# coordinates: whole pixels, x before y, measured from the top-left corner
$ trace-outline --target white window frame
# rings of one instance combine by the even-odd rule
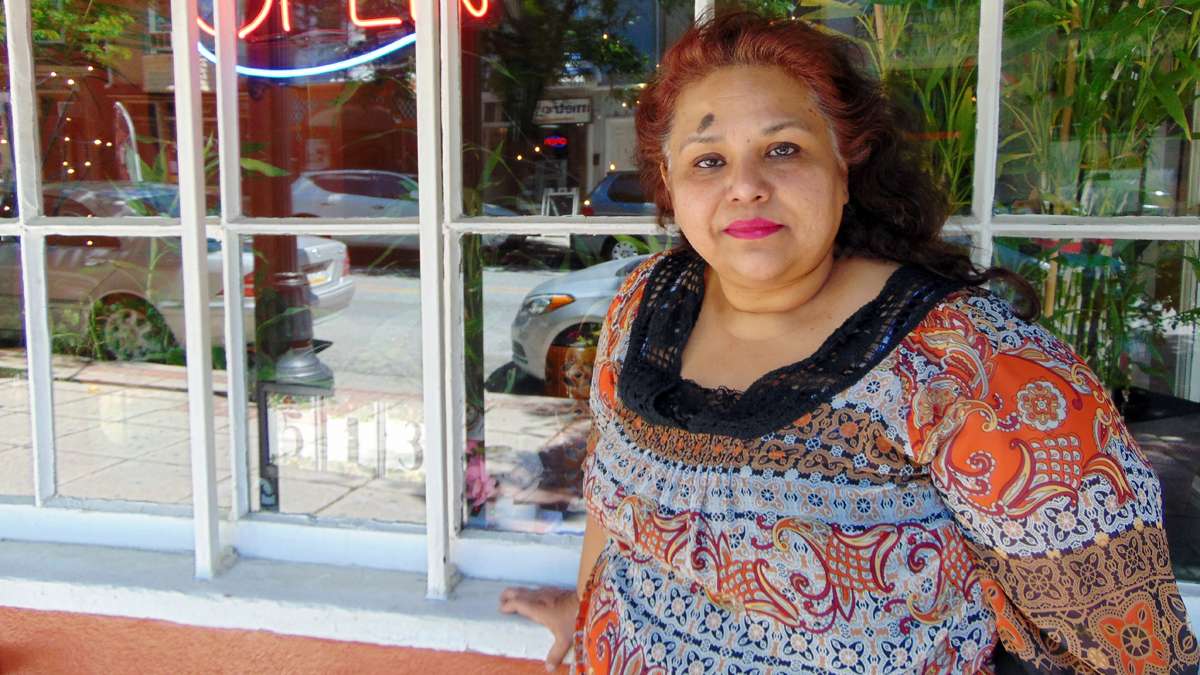
[[[172,0],[172,24],[179,164],[191,174],[181,184],[180,219],[48,218],[42,213],[29,0],[5,0],[19,218],[0,220],[0,234],[21,236],[34,474],[33,499],[0,502],[0,538],[192,551],[196,577],[210,580],[236,561],[232,550],[249,557],[367,567],[425,573],[428,598],[449,598],[460,577],[573,585],[578,557],[579,538],[473,530],[462,523],[465,373],[460,237],[466,234],[656,234],[653,219],[588,217],[465,217],[462,213],[460,0],[417,0],[416,78],[420,189],[419,218],[400,220],[252,218],[242,214],[234,36],[219,27],[233,25],[234,0],[216,0],[216,82],[222,209],[219,217],[205,217],[200,149],[200,61],[196,51],[196,5],[188,0]],[[227,515],[217,511],[210,350],[213,329],[203,311],[207,280],[201,273],[207,236],[227,240],[255,234],[326,233],[420,235],[423,396],[426,431],[426,523],[364,526],[283,515],[251,513],[248,499],[246,358],[242,350],[228,350],[230,425],[233,507]],[[190,516],[165,507],[62,499],[55,495],[53,386],[45,288],[45,236],[80,231],[122,236],[170,236],[183,240],[191,458],[194,498]],[[1003,0],[982,0],[979,26],[976,143],[971,213],[950,218],[947,229],[971,235],[978,263],[990,262],[994,237],[1009,236],[1200,240],[1200,217],[1088,217],[992,214],[998,149]],[[242,306],[240,245],[223,246],[225,299],[231,308]],[[243,344],[245,329],[240,311],[225,311],[224,344]],[[1192,181],[1200,177],[1200,143],[1191,144]],[[712,12],[713,0],[695,0],[696,16]],[[1200,593],[1200,584],[1181,583],[1191,594]]]

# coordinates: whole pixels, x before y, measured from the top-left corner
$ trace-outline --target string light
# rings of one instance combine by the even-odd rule
[[[85,161],[84,164],[85,167],[89,167],[91,166],[91,162],[89,161]]]
[[[65,136],[64,139],[65,142],[70,142],[71,138],[69,136]]]
[[[604,40],[608,40],[609,39],[609,35],[607,33],[603,33],[602,37]]]
[[[534,150],[536,153],[540,153],[541,151],[541,150],[540,146],[535,146]]]
[[[87,70],[88,72],[92,72],[94,71],[94,67],[90,65],[87,66]]]
[[[105,145],[105,147],[112,147],[112,142],[106,142]]]
[[[92,142],[96,145],[100,145],[103,143],[102,140],[97,138]]]
[[[75,80],[71,78],[68,78],[67,83],[69,86],[73,86],[75,84]]]
[[[69,166],[69,162],[67,161],[63,161],[62,164],[63,167]]]
[[[75,173],[75,169],[71,168],[67,170],[67,174],[73,174]]]
[[[57,77],[57,72],[55,71],[51,71],[50,73],[50,77],[52,78]]]
[[[516,160],[518,161],[522,161],[523,159],[523,155],[519,154],[516,155]]]
[[[609,168],[610,171],[614,171],[616,170],[616,166],[615,163],[610,163]]]

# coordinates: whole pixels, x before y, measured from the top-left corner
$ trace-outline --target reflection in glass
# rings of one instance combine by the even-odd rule
[[[0,442],[0,495],[32,496],[34,488],[30,439],[31,433],[29,409],[27,364],[24,346],[24,326],[20,247],[18,236],[0,236],[0,427],[6,431]]]
[[[301,217],[404,218],[417,216],[417,145],[415,75],[415,29],[408,2],[360,2],[343,3],[280,3],[240,2],[239,71],[240,130],[243,152],[252,161],[242,163],[245,214],[260,217]],[[200,0],[201,44],[211,54],[213,43],[211,21],[213,1]]]
[[[1043,305],[1041,323],[1069,344],[1085,360],[1107,386],[1139,444],[1163,484],[1166,531],[1176,572],[1181,579],[1200,580],[1200,506],[1200,459],[1196,453],[1200,439],[1200,241],[1066,240],[999,238],[994,242],[995,262],[1020,273],[1039,289]]]
[[[1178,3],[1119,3],[1065,0],[1009,0],[1005,11],[999,157],[995,212],[1000,213],[1042,213],[1099,216],[1142,215],[1161,216],[1196,215],[1197,176],[1190,175],[1194,105],[1200,74],[1194,67],[1200,32],[1193,10]]]
[[[57,494],[68,497],[184,504],[190,502],[191,486],[187,455],[187,389],[183,347],[182,270],[178,239],[49,234],[46,238],[46,285],[53,360]],[[210,258],[210,270],[219,275],[219,255]],[[171,452],[177,452],[182,459],[172,459]]]
[[[608,261],[580,257],[567,236],[538,236],[491,246],[475,234],[463,237],[467,447],[465,451],[465,508],[470,526],[542,533],[581,533],[583,525],[582,464],[591,418],[588,402],[597,339],[607,308],[624,278],[646,255]],[[649,245],[658,251],[670,244],[666,236],[649,237]]]
[[[635,167],[633,115],[641,89],[665,50],[685,30],[692,17],[692,4],[665,0],[623,0],[619,2],[567,2],[540,0],[531,4],[498,3],[493,15],[481,21],[465,15],[462,23],[463,211],[466,215],[651,215],[655,208],[640,195],[640,186],[623,194],[611,193],[605,179],[611,174],[623,176]]]
[[[49,216],[94,217],[179,216],[179,204],[169,3],[165,0],[151,0],[130,4],[64,0],[35,7],[33,14],[35,84],[39,107],[44,209]],[[201,84],[205,144],[202,149],[209,188],[206,200],[209,214],[218,209],[215,108],[212,69],[202,69]]]
[[[425,518],[419,257],[416,236],[321,236],[258,235],[244,242],[245,256],[254,260],[246,268],[246,326],[252,377],[250,421],[251,503],[255,510],[386,521],[423,522]]]

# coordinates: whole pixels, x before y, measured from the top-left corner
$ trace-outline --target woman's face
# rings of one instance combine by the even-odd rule
[[[831,255],[844,205],[848,202],[847,173],[836,152],[830,129],[805,86],[779,68],[767,66],[729,66],[716,71],[683,89],[677,101],[667,147],[668,167],[663,167],[676,221],[691,244],[723,280],[751,287],[777,287],[815,271]]]

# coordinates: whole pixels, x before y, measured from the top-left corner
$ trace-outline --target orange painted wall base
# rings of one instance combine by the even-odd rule
[[[280,635],[268,632],[201,628],[159,621],[108,617],[70,613],[33,611],[0,607],[0,673],[5,675],[176,674],[190,673],[205,674],[373,674],[484,674],[545,675],[545,670],[539,661],[494,657],[477,654],[391,647]]]

